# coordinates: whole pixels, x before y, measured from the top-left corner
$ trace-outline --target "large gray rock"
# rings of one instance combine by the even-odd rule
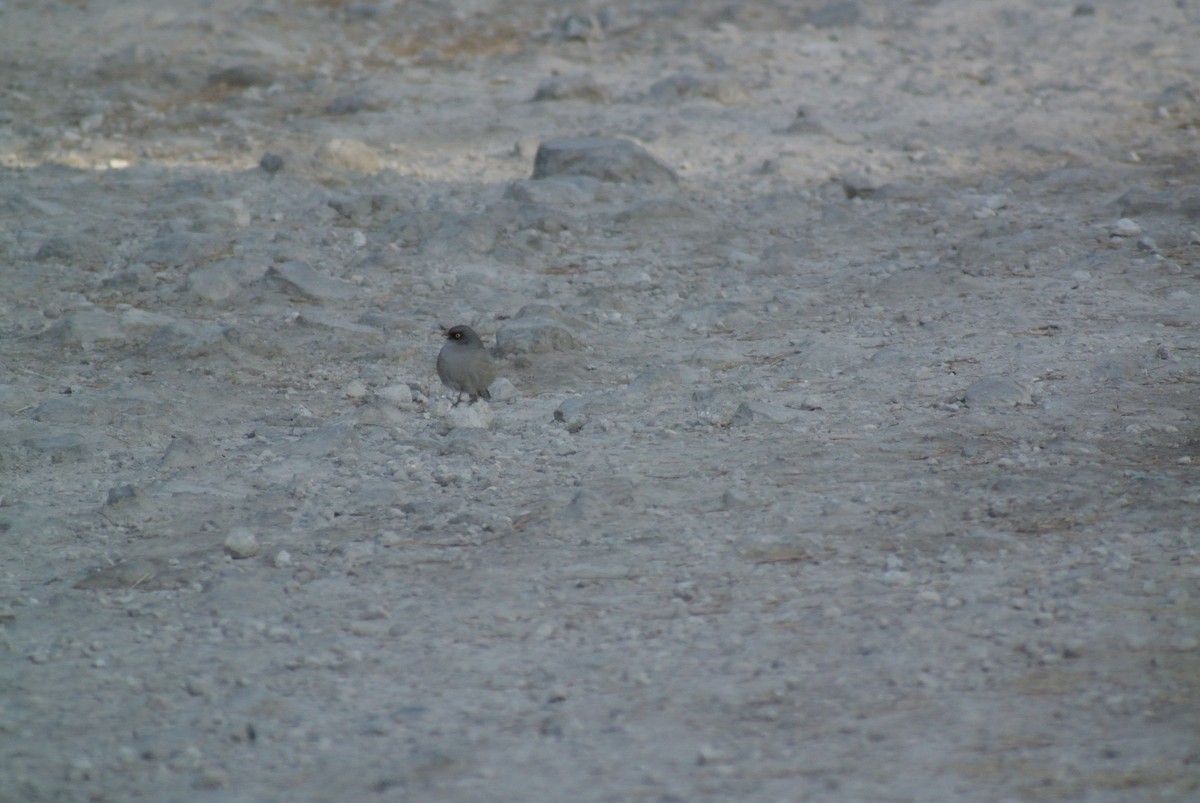
[[[270,267],[266,274],[267,278],[281,283],[289,293],[295,293],[308,298],[318,300],[327,300],[348,299],[358,294],[358,289],[353,285],[318,271],[306,262],[298,260],[294,260]]]
[[[616,138],[594,137],[584,137],[551,140],[541,143],[534,160],[533,179],[567,175],[583,175],[611,182],[633,182],[651,184],[674,184],[678,179],[674,171],[659,161],[644,149],[630,141]]]
[[[579,348],[580,344],[574,332],[574,320],[549,305],[533,304],[522,308],[514,318],[506,323],[496,334],[496,351],[502,355],[521,353],[544,353],[554,351],[566,351]]]

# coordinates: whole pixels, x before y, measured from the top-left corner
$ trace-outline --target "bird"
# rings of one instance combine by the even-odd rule
[[[464,393],[468,394],[470,404],[474,404],[480,397],[490,401],[489,387],[496,377],[495,365],[491,356],[477,333],[468,325],[455,325],[446,330],[446,342],[437,356],[437,372],[442,382],[457,394],[453,407],[458,406]]]

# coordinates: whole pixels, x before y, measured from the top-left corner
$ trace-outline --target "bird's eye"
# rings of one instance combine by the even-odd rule
[[[462,337],[462,333],[460,332],[456,332],[451,335],[455,339],[461,339]]]

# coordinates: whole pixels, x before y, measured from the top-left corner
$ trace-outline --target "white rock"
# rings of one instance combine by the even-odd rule
[[[226,549],[234,559],[248,558],[257,555],[260,547],[255,533],[248,528],[242,527],[234,527],[227,536],[224,543]]]
[[[470,428],[488,428],[493,422],[495,418],[495,413],[490,403],[479,401],[473,404],[465,402],[455,406],[450,406],[446,413],[444,421],[449,429]]]
[[[969,408],[991,408],[1012,407],[1032,404],[1031,390],[1025,384],[1006,377],[989,376],[979,379],[966,389],[963,399]]]
[[[1134,221],[1128,218],[1121,218],[1114,222],[1110,229],[1110,233],[1115,236],[1122,237],[1135,237],[1143,232],[1143,228]]]
[[[507,402],[517,398],[520,394],[510,380],[501,376],[495,380],[488,388],[492,403],[498,403]]]

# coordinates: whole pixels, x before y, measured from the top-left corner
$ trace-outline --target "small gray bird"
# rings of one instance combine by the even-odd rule
[[[495,378],[496,372],[492,358],[478,335],[470,326],[456,325],[446,331],[447,341],[440,350],[437,360],[437,370],[441,381],[458,395],[452,406],[459,405],[463,393],[467,394],[472,405],[480,397],[490,401],[488,388]]]

